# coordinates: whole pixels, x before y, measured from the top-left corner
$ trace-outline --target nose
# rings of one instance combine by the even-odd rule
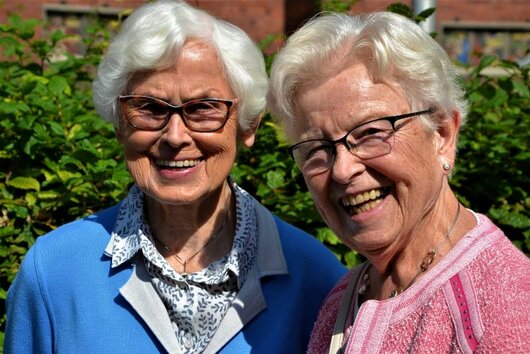
[[[180,114],[175,112],[171,116],[166,126],[163,130],[162,139],[170,145],[176,147],[189,143],[193,140],[189,133],[191,132],[186,126]]]
[[[336,149],[334,163],[332,167],[332,178],[337,182],[341,184],[347,184],[351,182],[353,178],[360,175],[366,170],[366,166],[364,164],[362,160],[355,155],[343,144],[337,144]]]

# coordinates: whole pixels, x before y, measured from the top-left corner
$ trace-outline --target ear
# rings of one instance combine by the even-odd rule
[[[457,147],[457,140],[459,131],[461,124],[461,116],[459,111],[453,111],[451,116],[444,117],[439,126],[436,132],[437,148],[437,153],[441,160],[449,162],[454,166],[454,161],[456,153]]]
[[[239,140],[245,147],[249,148],[253,146],[255,141],[255,137],[263,115],[263,113],[254,119],[254,120],[251,126],[248,130],[239,132]]]

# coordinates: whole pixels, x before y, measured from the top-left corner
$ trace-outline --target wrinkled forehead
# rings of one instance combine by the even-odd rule
[[[294,98],[294,119],[287,134],[294,142],[310,138],[317,138],[324,137],[330,139],[341,136],[355,126],[372,119],[398,114],[407,111],[409,106],[402,90],[395,86],[380,82],[374,82],[365,65],[361,62],[357,62],[342,68],[329,77],[323,77],[300,87]]]
[[[168,51],[157,63],[153,68],[148,68],[131,73],[128,82],[127,88],[129,92],[136,86],[140,85],[158,73],[172,73],[181,75],[186,73],[190,66],[195,64],[205,75],[209,75],[214,79],[222,79],[228,83],[225,67],[224,66],[215,47],[208,41],[198,38],[188,38],[181,47],[175,47]],[[204,81],[204,85],[208,85],[208,81]],[[185,64],[187,69],[182,69]]]

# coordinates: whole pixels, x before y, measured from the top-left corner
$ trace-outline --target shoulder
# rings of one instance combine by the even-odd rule
[[[504,352],[515,352],[527,346],[527,339],[530,334],[530,317],[528,317],[528,303],[530,299],[530,259],[518,249],[512,243],[497,226],[484,216],[479,216],[481,221],[478,227],[484,230],[477,239],[475,243],[480,243],[481,239],[488,239],[488,245],[470,262],[465,271],[471,282],[473,289],[473,296],[470,301],[476,301],[484,329],[484,334],[480,345],[484,348],[499,348],[501,341],[506,346]],[[511,337],[510,341],[505,341],[507,337]]]
[[[258,231],[260,239],[258,254],[258,258],[269,264],[274,263],[286,271],[290,275],[284,279],[289,281],[293,289],[298,288],[310,291],[322,301],[327,293],[346,272],[345,268],[334,254],[318,240],[304,231],[286,222],[274,215],[260,204],[256,209],[258,213]]]
[[[110,234],[114,225],[117,210],[116,206],[100,211],[99,212],[63,225],[45,235],[38,237],[35,243],[29,250],[24,259],[21,268],[21,272],[25,269],[43,270],[51,270],[55,269],[59,272],[68,269],[72,270],[82,267],[90,267],[89,263],[98,262],[101,258],[106,246],[110,239]]]
[[[347,270],[340,262],[337,257],[329,249],[313,236],[302,230],[284,221],[275,215],[274,217],[277,227],[279,233],[283,251],[292,270],[295,264],[301,266],[304,272],[312,275],[316,281],[319,275],[324,277],[329,277],[326,282],[331,282],[331,286],[335,284],[341,276],[345,274]]]
[[[286,222],[277,216],[273,216],[280,236],[282,244],[286,251],[296,251],[297,254],[301,254],[309,256],[314,255],[321,255],[325,257],[333,256],[332,252],[313,236],[291,224]]]
[[[482,278],[487,283],[477,282],[480,285],[484,285],[490,282],[495,281],[503,282],[512,279],[511,283],[517,285],[519,280],[528,283],[530,280],[530,259],[507,238],[501,229],[494,225],[486,216],[478,214],[479,223],[475,228],[477,235],[472,247],[481,247],[479,242],[484,242],[483,247],[470,264],[469,269],[473,274]]]
[[[70,222],[61,226],[45,235],[38,237],[34,247],[41,249],[52,249],[57,250],[57,248],[66,247],[74,243],[79,246],[83,245],[104,243],[109,242],[110,234],[115,223],[118,207],[117,205],[80,219]]]
[[[281,250],[287,258],[301,260],[303,259],[309,262],[308,265],[312,263],[320,264],[323,267],[327,265],[341,269],[341,277],[346,271],[332,252],[313,236],[276,216],[260,203],[255,201],[258,223],[258,233],[262,232],[270,236],[276,233],[276,237],[280,238]]]
[[[110,239],[110,235],[116,214],[116,207],[111,207],[100,212],[66,224],[47,234],[37,238],[36,242],[29,250],[25,256],[15,279],[13,289],[9,289],[12,297],[14,292],[23,293],[39,292],[52,294],[52,291],[63,292],[66,288],[64,279],[68,279],[68,288],[75,288],[72,284],[77,281],[79,290],[99,277],[108,275],[109,260],[104,257],[104,251]]]
[[[526,304],[530,299],[530,260],[527,256],[514,246],[510,240],[504,236],[489,247],[481,252],[469,265],[467,269],[474,280],[473,282],[478,289],[483,289],[485,296],[488,292],[487,298],[498,297],[514,296],[513,300],[518,299]]]
[[[279,217],[275,215],[273,215],[279,233],[283,243],[295,243],[300,242],[312,244],[317,245],[321,245],[321,243],[313,237],[313,236],[291,224],[288,223]]]

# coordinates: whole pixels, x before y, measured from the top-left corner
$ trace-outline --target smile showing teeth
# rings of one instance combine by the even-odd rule
[[[178,161],[164,160],[157,160],[156,163],[159,166],[174,168],[192,167],[196,165],[201,161],[197,159],[195,160],[182,160]]]
[[[347,196],[342,199],[342,204],[351,210],[356,214],[362,213],[372,209],[381,202],[386,194],[385,188],[380,188],[378,189],[373,189],[359,194],[355,196]]]

